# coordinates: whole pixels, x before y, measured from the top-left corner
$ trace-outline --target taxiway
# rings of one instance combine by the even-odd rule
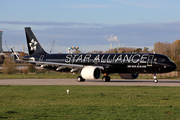
[[[76,79],[0,79],[0,85],[91,85],[108,86],[175,86],[180,87],[180,80],[170,79],[159,79],[159,81],[158,83],[154,83],[152,79],[142,79],[130,80],[118,79],[113,79],[109,82],[103,82],[99,79],[100,80],[87,80],[84,82],[77,82]]]

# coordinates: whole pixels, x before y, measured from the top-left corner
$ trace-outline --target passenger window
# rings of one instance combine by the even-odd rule
[[[164,58],[160,58],[159,60],[158,58],[158,62],[165,62],[165,59]]]

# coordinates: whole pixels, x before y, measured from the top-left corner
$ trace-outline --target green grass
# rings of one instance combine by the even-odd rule
[[[51,119],[74,120],[107,120],[134,119],[141,120],[150,119],[154,120],[155,119],[161,120],[168,119],[166,120],[175,119],[180,119],[180,93],[179,95],[180,87],[156,87],[134,86],[130,87],[120,86],[0,86],[0,119],[38,119],[42,120],[46,119],[53,120]],[[68,96],[66,93],[67,88],[70,90],[70,94]]]
[[[73,74],[74,73],[62,73],[55,72],[51,73],[39,73],[23,74],[4,74],[0,73],[0,79],[75,79],[81,74],[77,73]],[[159,79],[180,79],[176,77],[158,76],[156,77]],[[112,74],[110,75],[111,79],[121,79],[121,77],[117,74]],[[153,79],[153,76],[139,76],[138,79]]]
[[[76,78],[80,75],[79,74],[65,73],[32,73],[30,74],[0,74],[0,79],[61,79],[66,78],[66,79],[70,78],[68,79],[72,78]]]

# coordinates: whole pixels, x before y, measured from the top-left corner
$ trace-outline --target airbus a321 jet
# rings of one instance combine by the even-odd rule
[[[72,54],[73,53],[63,54],[50,54],[46,53],[35,36],[30,27],[25,27],[25,31],[29,53],[29,55],[28,56],[24,56],[22,59],[36,65],[40,66],[40,67],[49,69],[62,72],[80,72],[80,76],[77,77],[77,81],[80,82],[84,82],[85,80],[94,79],[99,79],[103,73],[102,81],[106,82],[110,82],[110,77],[108,75],[115,73],[118,73],[122,79],[137,79],[139,74],[145,74],[150,73],[154,75],[154,82],[157,83],[158,81],[156,75],[159,73],[165,73],[173,71],[176,69],[176,64],[170,60],[167,56],[161,54],[147,53],[118,53],[114,54],[106,53],[99,54],[85,53],[87,54],[82,53],[78,53]]]

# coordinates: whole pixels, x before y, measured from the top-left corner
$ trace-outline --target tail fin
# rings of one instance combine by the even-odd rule
[[[25,31],[27,42],[27,43],[29,54],[30,55],[37,53],[40,54],[47,54],[41,46],[39,42],[33,32],[30,27],[25,27]]]
[[[25,61],[21,59],[20,60],[19,54],[16,52],[15,52],[13,48],[11,48],[12,54],[14,57],[15,62],[18,63],[23,63]]]
[[[15,52],[13,48],[11,48],[12,53],[14,56],[15,61],[16,60],[20,60],[19,55]]]

